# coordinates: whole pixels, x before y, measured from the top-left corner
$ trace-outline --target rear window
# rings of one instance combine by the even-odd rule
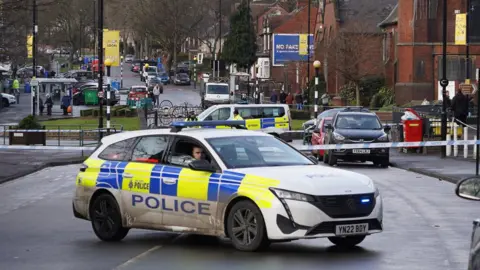
[[[134,92],[147,92],[147,89],[145,88],[140,88],[142,87],[138,88],[131,88],[131,90],[129,91]]]
[[[236,108],[239,112],[240,116],[245,119],[252,119],[267,118],[284,117],[285,115],[285,109],[282,107],[239,107],[241,108]]]
[[[104,149],[98,156],[100,159],[114,161],[122,161],[126,159],[128,155],[129,151],[129,150],[135,141],[135,137],[130,139],[124,140],[113,144]]]

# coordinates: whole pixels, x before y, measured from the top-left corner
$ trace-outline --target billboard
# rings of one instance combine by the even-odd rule
[[[308,34],[274,34],[272,42],[273,44],[273,53],[272,57],[274,66],[282,66],[284,63],[294,61],[307,61],[308,56],[307,51],[307,46],[308,42],[307,38]],[[310,33],[309,37],[310,43],[310,56],[313,57],[314,53],[314,35]]]
[[[33,58],[33,35],[28,35],[27,38],[27,54],[28,58]]]
[[[104,59],[109,59],[113,62],[112,66],[119,66],[120,64],[120,31],[119,31],[104,29],[103,41],[104,55]]]

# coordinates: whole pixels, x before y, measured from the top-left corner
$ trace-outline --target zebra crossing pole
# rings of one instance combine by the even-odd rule
[[[121,59],[121,63],[120,74],[121,72],[120,76],[121,74],[120,88],[123,89],[123,70],[124,58],[122,54]]]
[[[315,83],[314,102],[314,107],[315,119],[317,118],[318,112],[318,100],[319,92],[318,94],[319,78],[319,70],[321,66],[321,62],[317,60],[315,61],[314,61],[313,65],[315,69]]]
[[[107,70],[107,98],[106,96],[107,100],[106,122],[107,134],[108,136],[110,133],[110,127],[111,105],[111,78],[110,80],[111,72],[111,65],[113,64],[111,60],[109,59],[108,58],[105,62],[105,63]]]
[[[194,78],[193,76],[194,82],[194,89],[196,89],[197,81],[197,68],[196,70],[197,62],[197,56],[194,56],[194,76],[193,74]]]

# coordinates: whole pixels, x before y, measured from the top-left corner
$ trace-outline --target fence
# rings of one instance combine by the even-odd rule
[[[192,112],[196,115],[200,114],[203,110],[202,106],[197,106],[192,104],[186,103],[179,105],[174,105],[170,100],[165,100],[159,103],[158,107],[154,107],[146,110],[143,114],[146,119],[146,124],[148,128],[159,127],[164,127],[169,126],[172,122],[179,121],[183,121]]]

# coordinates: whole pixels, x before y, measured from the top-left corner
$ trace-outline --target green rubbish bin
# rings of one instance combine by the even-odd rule
[[[87,105],[97,105],[99,104],[98,91],[97,89],[86,89],[83,91],[84,99],[84,104]]]
[[[154,108],[153,107],[153,102],[151,98],[143,98],[138,100],[128,99],[127,101],[127,105],[132,108],[145,108],[146,105],[148,109]]]

